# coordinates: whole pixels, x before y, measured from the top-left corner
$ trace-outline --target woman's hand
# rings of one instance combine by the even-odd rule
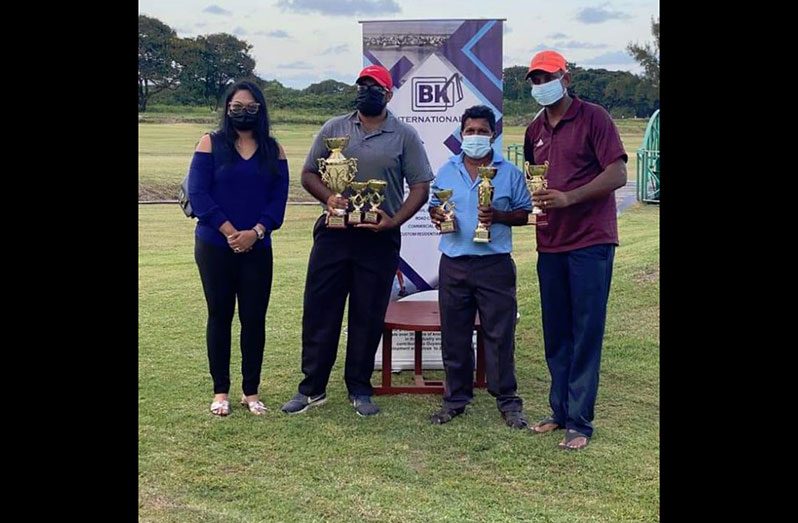
[[[232,234],[227,237],[228,244],[234,253],[242,253],[251,251],[257,239],[257,233],[253,230],[249,229],[242,231],[238,231]]]

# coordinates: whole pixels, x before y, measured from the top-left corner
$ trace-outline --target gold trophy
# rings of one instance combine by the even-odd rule
[[[440,208],[446,218],[440,222],[440,234],[444,234],[454,232],[456,231],[456,225],[454,219],[454,210],[455,204],[450,200],[453,194],[453,189],[442,189],[433,193],[441,202]]]
[[[549,163],[547,159],[542,165],[534,165],[525,160],[524,169],[527,187],[531,195],[540,190],[547,189],[547,180],[545,176],[549,167]],[[539,226],[547,226],[547,216],[543,209],[533,204],[532,212],[528,216],[528,224],[533,224]]]
[[[351,181],[350,186],[355,193],[351,200],[354,208],[355,209],[348,214],[348,223],[353,224],[362,223],[363,219],[362,207],[367,201],[361,192],[366,189],[368,185],[368,182],[359,182]]]
[[[497,175],[497,168],[493,166],[482,166],[478,168],[478,174],[482,177],[482,181],[478,187],[478,201],[480,206],[487,207],[492,206],[494,187],[490,181]],[[481,222],[479,222],[474,233],[473,241],[479,243],[486,243],[490,242],[490,229]]]
[[[341,152],[347,145],[349,141],[349,136],[324,138],[325,144],[331,152],[330,157],[317,159],[322,181],[334,192],[337,197],[342,197],[343,193],[354,178],[357,168],[357,158],[345,158]],[[334,214],[328,214],[326,222],[327,227],[334,228],[346,228],[346,211],[342,209],[335,209]]]
[[[374,179],[368,181],[368,187],[373,192],[369,195],[370,209],[365,214],[364,222],[375,224],[378,223],[380,215],[376,212],[381,202],[384,201],[385,197],[382,193],[387,186],[387,181]]]

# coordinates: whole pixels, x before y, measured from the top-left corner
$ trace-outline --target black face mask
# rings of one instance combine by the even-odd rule
[[[366,116],[376,116],[382,113],[387,104],[384,93],[375,92],[370,89],[366,91],[358,94],[356,100],[356,109]]]
[[[256,127],[258,119],[258,113],[254,114],[250,114],[244,111],[240,114],[236,114],[228,113],[232,126],[238,130],[251,130]]]

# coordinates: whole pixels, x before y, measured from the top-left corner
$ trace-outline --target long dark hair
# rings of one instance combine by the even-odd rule
[[[229,88],[225,98],[222,117],[220,123],[220,133],[228,149],[225,153],[225,164],[232,160],[235,150],[235,141],[238,135],[228,114],[229,104],[233,96],[240,90],[247,90],[260,105],[256,126],[253,130],[253,135],[258,144],[256,154],[260,165],[267,167],[268,173],[277,174],[279,150],[276,140],[270,136],[270,124],[266,100],[261,90],[255,83],[248,81],[238,81]]]

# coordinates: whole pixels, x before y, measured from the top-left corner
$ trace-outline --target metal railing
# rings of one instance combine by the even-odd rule
[[[660,183],[659,118],[659,109],[650,117],[641,147],[637,151],[637,199],[642,202],[651,203],[660,203]]]
[[[518,167],[523,170],[524,159],[523,146],[522,144],[511,144],[506,147],[506,152],[505,159],[511,161]]]

